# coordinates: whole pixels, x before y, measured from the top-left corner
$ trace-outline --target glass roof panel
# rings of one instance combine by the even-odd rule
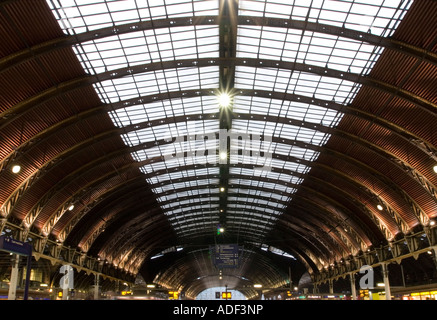
[[[148,1],[126,0],[56,0],[58,1],[47,0],[47,2],[54,13],[61,27],[66,34],[76,34],[98,29],[117,25],[152,20],[182,17],[218,15],[218,11],[219,2],[215,0],[158,0]]]
[[[359,31],[367,32],[378,35],[391,36],[400,19],[402,19],[412,2],[413,1],[391,0],[324,0],[302,1],[278,0],[239,0],[239,15],[258,16],[298,20],[332,25],[340,27],[344,25],[347,28]]]

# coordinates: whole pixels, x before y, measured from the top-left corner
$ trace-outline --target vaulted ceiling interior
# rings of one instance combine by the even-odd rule
[[[437,217],[437,2],[394,0],[301,1],[263,0],[125,0],[11,0],[0,3],[0,228],[3,233],[32,243],[40,257],[70,259],[73,264],[91,269],[100,266],[100,271],[115,278],[132,279],[141,274],[146,281],[184,291],[192,298],[207,288],[226,284],[237,288],[255,282],[271,288],[288,285],[290,269],[295,283],[306,271],[312,276],[378,248],[387,249],[401,257],[404,243],[411,254],[435,245],[435,221]],[[209,249],[218,244],[239,244],[239,267],[225,269],[221,280]],[[407,240],[425,234],[428,244],[414,247]],[[18,163],[22,169],[16,174],[10,170]]]

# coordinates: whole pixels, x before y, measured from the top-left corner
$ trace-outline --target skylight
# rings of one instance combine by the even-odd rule
[[[184,236],[212,231],[220,220],[220,158],[221,151],[219,105],[215,95],[220,89],[220,67],[235,64],[235,69],[232,128],[229,133],[230,147],[229,162],[229,178],[227,191],[226,230],[256,238],[266,235],[292,199],[319,154],[319,150],[330,138],[329,129],[336,127],[343,115],[328,104],[346,105],[352,102],[360,88],[359,84],[342,79],[311,72],[311,67],[340,71],[362,76],[367,76],[384,49],[348,37],[290,28],[255,25],[237,25],[236,57],[223,58],[220,54],[220,38],[219,19],[212,19],[216,24],[203,25],[197,17],[219,16],[219,0],[161,0],[157,1],[113,0],[46,0],[66,36],[90,32],[96,39],[74,44],[73,49],[87,74],[97,76],[102,73],[112,73],[110,77],[94,84],[95,91],[110,111],[109,115],[116,127],[125,129],[121,137],[126,145],[133,147],[132,157],[137,161],[151,161],[140,168],[156,196],[157,200],[178,234]],[[238,15],[304,21],[364,32],[383,37],[391,36],[412,2],[403,0],[314,0],[310,1],[278,0],[239,0]],[[258,91],[293,95],[293,101],[257,96]],[[278,61],[277,69],[246,63],[245,59]],[[282,67],[291,63],[309,66],[306,72]],[[176,63],[169,67],[163,67],[166,62],[190,61],[190,67]],[[174,18],[187,17],[185,25],[174,25]],[[151,28],[139,28],[142,22],[151,22]],[[118,32],[121,25],[129,26],[128,31]],[[133,66],[141,66],[141,72],[131,72]],[[308,98],[326,102],[322,104],[309,102]],[[111,33],[99,36],[103,28]],[[253,94],[238,94],[242,89]],[[285,254],[272,247],[272,252]],[[184,96],[188,92],[198,95]]]

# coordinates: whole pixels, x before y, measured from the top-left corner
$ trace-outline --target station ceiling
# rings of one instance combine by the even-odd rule
[[[296,282],[303,272],[316,273],[340,260],[390,243],[433,225],[437,214],[437,118],[437,5],[436,1],[364,0],[331,1],[203,0],[119,1],[99,0],[11,0],[0,3],[0,211],[2,232],[14,225],[22,233],[55,242],[106,263],[112,268],[173,288],[181,288],[193,297],[208,287],[221,286],[224,281],[235,287],[263,282],[266,287],[286,286],[291,268]],[[226,268],[226,280],[222,280],[210,252],[216,244],[239,244],[239,268]],[[22,168],[17,174],[10,171],[17,163]]]

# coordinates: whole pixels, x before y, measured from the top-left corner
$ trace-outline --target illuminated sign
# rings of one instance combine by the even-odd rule
[[[169,296],[169,300],[178,300],[179,298],[179,292],[177,291],[170,291],[168,292]]]
[[[222,292],[222,299],[231,299],[232,297],[232,293],[230,292]]]
[[[225,268],[234,268],[238,267],[239,259],[239,251],[240,247],[236,244],[222,244],[220,245],[211,246],[210,249],[212,259],[215,266],[220,269]]]

